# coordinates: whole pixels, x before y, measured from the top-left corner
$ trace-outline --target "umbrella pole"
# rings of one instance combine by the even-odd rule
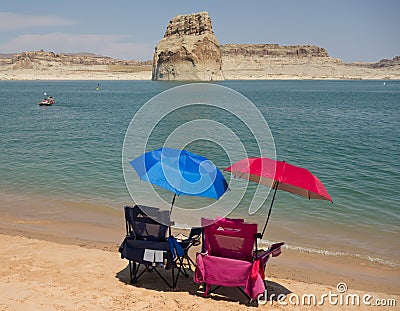
[[[170,217],[171,219],[172,211],[176,197],[176,193],[174,193],[174,196],[171,204],[170,213]],[[169,228],[169,236],[171,236],[171,221],[170,219]]]
[[[277,189],[278,189],[279,182],[278,180],[274,188],[274,192],[272,200],[268,214],[267,219],[262,232],[261,236],[262,238],[264,234],[269,220],[271,214],[272,208],[274,202]]]

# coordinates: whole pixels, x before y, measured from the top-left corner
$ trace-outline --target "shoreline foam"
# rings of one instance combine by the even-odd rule
[[[354,258],[371,262],[372,263],[377,263],[390,268],[396,268],[396,269],[400,268],[400,263],[398,262],[387,260],[381,258],[368,256],[369,255],[363,255],[355,253],[335,251],[333,251],[308,247],[292,245],[290,243],[286,243],[282,248],[301,253],[305,253],[316,254],[327,256],[336,256]],[[270,244],[281,242],[275,239],[274,241],[262,239],[259,243],[260,248],[267,248]],[[186,224],[179,224],[179,223],[172,226],[178,230],[188,230],[192,227]]]
[[[11,236],[20,236],[63,244],[80,246],[91,249],[99,249],[113,252],[118,257],[117,249],[125,234],[123,210],[116,210],[94,205],[81,203],[49,201],[41,200],[41,207],[36,200],[28,201],[17,201],[13,208],[7,208],[6,203],[3,199],[0,206],[0,234],[5,234]],[[315,283],[333,286],[340,282],[346,282],[353,290],[369,290],[389,294],[397,294],[400,287],[400,269],[395,266],[390,266],[363,258],[355,256],[336,256],[330,253],[314,251],[296,247],[290,246],[290,241],[284,241],[289,244],[284,248],[282,256],[271,261],[268,265],[269,276],[310,283]],[[173,232],[177,234],[185,230],[173,227]]]
[[[110,205],[103,205],[96,202],[91,202],[82,200],[76,201],[69,199],[54,198],[36,194],[27,195],[10,192],[3,192],[0,201],[0,228],[21,230],[25,232],[39,232],[52,234],[58,231],[66,236],[102,242],[118,242],[124,233],[123,206],[135,204],[133,202],[118,203],[118,207]],[[281,225],[271,226],[271,232],[265,240],[265,236],[260,242],[260,247],[265,248],[272,243],[283,241],[287,244],[283,248],[300,254],[311,254],[320,255],[326,258],[349,258],[364,265],[377,264],[390,269],[400,269],[400,263],[387,257],[380,257],[367,253],[361,254],[352,248],[337,250],[336,244],[331,241],[321,241],[317,244],[309,246],[296,240],[291,239],[294,233],[287,234],[279,229]],[[187,231],[191,227],[186,224],[180,224],[174,216],[175,223],[174,229],[178,231]],[[140,204],[155,206],[149,201]],[[313,234],[308,231],[307,235]]]

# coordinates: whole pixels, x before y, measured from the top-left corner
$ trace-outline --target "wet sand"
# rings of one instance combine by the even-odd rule
[[[0,277],[0,310],[64,309],[69,310],[83,309],[94,310],[100,309],[115,310],[123,308],[151,309],[167,305],[167,309],[184,309],[209,310],[219,308],[236,310],[246,308],[246,300],[235,292],[227,297],[213,296],[209,298],[198,297],[197,291],[198,287],[191,279],[182,278],[176,291],[170,291],[161,284],[158,279],[148,279],[134,286],[128,284],[127,261],[121,259],[117,250],[124,236],[125,231],[122,207],[114,209],[86,203],[61,201],[52,199],[40,200],[34,197],[28,201],[4,194],[0,200],[0,232],[1,236]],[[310,293],[315,295],[334,291],[338,283],[345,282],[349,293],[369,293],[377,298],[394,298],[399,304],[400,273],[398,269],[356,258],[318,254],[283,249],[282,255],[272,259],[268,264],[266,273],[271,292],[294,293],[299,294]],[[176,235],[182,231],[175,228],[172,232]],[[276,301],[274,307],[283,308]],[[319,306],[324,309],[332,306]]]

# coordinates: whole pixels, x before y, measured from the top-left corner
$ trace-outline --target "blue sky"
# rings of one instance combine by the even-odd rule
[[[342,59],[347,62],[360,61],[378,61],[383,58],[392,58],[400,53],[400,0],[274,0],[153,0],[149,1],[119,0],[110,1],[76,0],[61,1],[53,0],[1,0],[0,13],[0,53],[18,52],[43,49],[47,51],[62,52],[90,52],[123,59],[147,60],[152,58],[155,46],[162,37],[170,19],[177,15],[203,11],[209,12],[213,23],[213,29],[220,44],[235,43],[276,43],[282,45],[292,45],[309,44],[326,48],[330,56]]]

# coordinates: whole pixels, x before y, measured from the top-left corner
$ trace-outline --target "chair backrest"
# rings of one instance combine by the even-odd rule
[[[195,246],[200,245],[201,241],[202,232],[202,228],[200,227],[192,227],[190,231],[188,239],[191,244]]]
[[[138,240],[166,241],[166,234],[168,227],[170,223],[169,211],[162,211],[157,208],[139,205],[133,206],[135,207],[127,206],[124,207],[125,212],[126,228],[127,235]]]
[[[210,255],[215,256],[236,259],[250,261],[254,258],[253,255],[254,248],[256,244],[257,232],[257,224],[253,223],[247,223],[242,219],[236,219],[220,218],[216,220],[212,220],[203,218],[202,220],[204,243],[204,251],[207,251]]]

